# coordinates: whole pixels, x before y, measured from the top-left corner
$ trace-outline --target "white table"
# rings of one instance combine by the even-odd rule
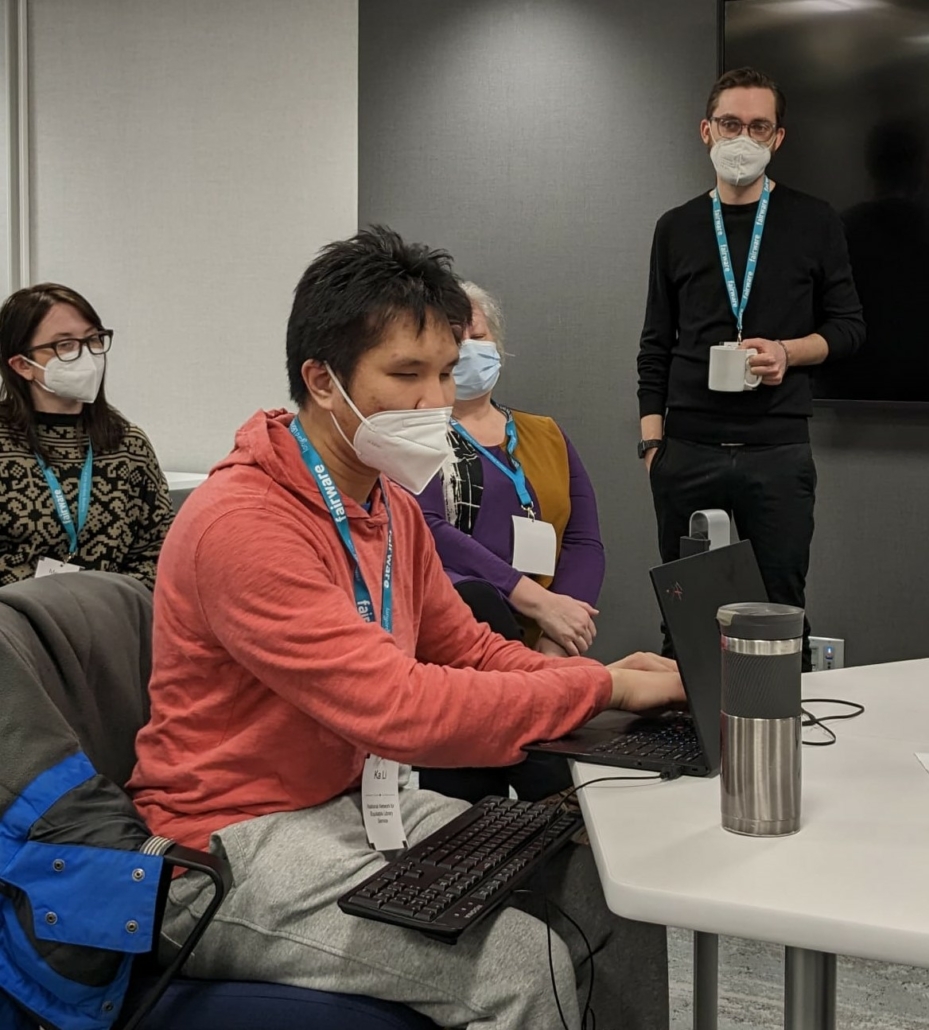
[[[785,1025],[790,1028],[834,1027],[836,954],[929,967],[929,774],[913,754],[929,752],[929,660],[922,660],[804,675],[803,698],[832,697],[864,703],[867,712],[852,721],[830,723],[839,738],[834,747],[803,747],[802,829],[796,835],[773,839],[741,837],[721,829],[719,778],[684,778],[668,783],[593,785],[579,795],[609,909],[623,916],[710,934],[724,934],[786,945]],[[702,956],[695,948],[695,1025],[699,1025],[696,999],[703,995],[704,1026],[715,1023],[715,1005],[706,1005],[706,987],[715,992],[715,970],[697,968]],[[576,784],[623,771],[579,762],[573,767]],[[822,715],[828,706],[816,705],[813,710]],[[709,957],[715,960],[710,937]]]

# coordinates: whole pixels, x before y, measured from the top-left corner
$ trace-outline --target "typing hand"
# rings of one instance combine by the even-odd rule
[[[636,652],[610,664],[609,668],[626,669],[654,672],[678,672],[677,662],[652,652]]]
[[[776,386],[783,382],[788,362],[787,350],[782,342],[760,338],[753,338],[742,341],[741,349],[754,349],[759,352],[750,358],[749,367],[752,373],[760,376],[763,385]]]
[[[683,685],[675,662],[650,653],[637,653],[607,666],[613,681],[613,690],[610,707],[633,711],[641,711],[678,704],[686,700]]]

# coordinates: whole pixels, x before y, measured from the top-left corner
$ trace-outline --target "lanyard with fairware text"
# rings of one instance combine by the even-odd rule
[[[373,600],[362,574],[356,549],[353,543],[346,513],[338,490],[320,456],[310,441],[296,415],[290,425],[290,431],[299,444],[305,465],[318,486],[344,546],[354,565],[353,577],[354,597],[357,610],[366,622],[375,622]],[[382,578],[381,626],[388,633],[392,632],[392,555],[393,549],[392,524],[389,503],[382,483],[381,488],[388,519],[387,546]]]
[[[78,539],[87,520],[92,489],[93,461],[92,445],[88,445],[87,453],[79,481],[77,523],[73,518],[62,488],[57,476],[37,452],[35,456],[51,493],[57,516],[68,537],[69,545],[68,562],[76,555],[78,548]]]
[[[506,434],[506,451],[512,463],[512,467],[506,465],[487,449],[477,442],[459,422],[452,420],[452,427],[480,453],[492,463],[513,483],[521,506],[531,518],[535,517],[534,504],[527,486],[525,474],[521,465],[514,453],[518,443],[516,426],[511,414],[507,413]]]
[[[762,194],[757,206],[741,297],[737,289],[718,190],[714,189],[712,195],[714,225],[726,287],[731,307],[737,323],[737,339],[740,344],[742,339],[743,318],[748,302],[757,266],[758,258],[770,200],[770,180],[765,175]]]

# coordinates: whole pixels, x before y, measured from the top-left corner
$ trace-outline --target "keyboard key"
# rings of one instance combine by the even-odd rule
[[[402,904],[395,901],[387,901],[381,907],[382,912],[411,917],[415,915],[414,909],[409,904]]]

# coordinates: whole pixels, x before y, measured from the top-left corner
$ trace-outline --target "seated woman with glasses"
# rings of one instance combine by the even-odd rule
[[[18,290],[0,307],[0,491],[4,500],[0,512],[0,586],[34,576],[87,568],[128,574],[152,588],[158,555],[173,515],[166,480],[147,437],[105,401],[103,384],[113,331],[105,328],[91,304],[74,290],[58,284],[46,283]]]
[[[576,656],[588,651],[595,635],[594,618],[605,567],[594,488],[575,449],[552,418],[507,409],[491,398],[504,359],[502,314],[496,300],[474,283],[462,284],[472,303],[471,322],[464,328],[459,363],[454,372],[456,390],[451,437],[455,461],[428,485],[418,498],[447,573],[477,618],[508,639],[522,639],[527,645],[551,655]],[[530,800],[571,784],[564,762],[541,762],[535,757],[509,770],[420,770],[420,786],[474,801],[487,794],[505,793],[511,783],[522,797]]]

